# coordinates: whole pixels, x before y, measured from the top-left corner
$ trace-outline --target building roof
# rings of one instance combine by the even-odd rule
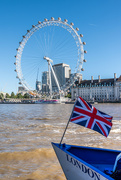
[[[78,85],[78,80],[75,84],[79,86],[79,87],[82,86],[80,87],[85,86],[110,86],[114,85],[115,79],[114,78],[104,79],[99,79],[101,78],[93,80],[93,78],[90,80],[82,80]],[[120,82],[121,80],[121,74],[119,78],[116,78],[116,82]]]
[[[71,67],[67,64],[62,63],[51,65],[54,66],[64,66]]]
[[[121,74],[120,76],[117,80],[117,82],[121,81]]]
[[[98,79],[94,80],[83,80],[80,82],[80,86],[81,84],[84,85],[91,85],[89,84],[94,85],[105,85],[110,84],[110,85],[114,84],[114,79],[113,78],[111,79],[100,79],[100,82]]]

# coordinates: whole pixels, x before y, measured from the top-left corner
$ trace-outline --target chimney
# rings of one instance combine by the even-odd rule
[[[78,75],[78,79],[79,85],[81,83],[82,79],[82,75],[80,75],[79,77]]]
[[[100,83],[100,74],[98,77],[98,83]]]
[[[93,76],[91,76],[91,83],[93,83]]]
[[[116,81],[116,73],[114,73],[114,81]]]

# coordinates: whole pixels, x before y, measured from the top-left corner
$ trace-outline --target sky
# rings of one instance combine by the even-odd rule
[[[83,35],[83,39],[86,43],[83,49],[87,50],[87,54],[85,54],[85,59],[88,61],[82,66],[85,70],[82,74],[84,79],[91,79],[92,75],[96,80],[99,74],[103,78],[113,78],[115,72],[118,78],[121,74],[121,0],[0,0],[0,91],[10,93],[12,92],[17,93],[19,84],[18,85],[18,80],[16,77],[14,61],[15,62],[16,49],[18,47],[23,35],[26,33],[27,29],[31,28],[33,24],[37,24],[38,21],[43,21],[44,18],[51,19],[53,16],[56,20],[59,16],[63,20],[67,18],[69,22],[73,22],[75,28],[78,27],[79,29],[79,33]]]

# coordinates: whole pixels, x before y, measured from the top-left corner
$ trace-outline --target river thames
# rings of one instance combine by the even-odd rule
[[[65,180],[65,177],[62,171],[51,145],[51,142],[60,142],[63,133],[72,110],[73,106],[72,104],[0,104],[0,162],[0,179],[5,180],[9,179],[10,180]],[[113,116],[113,126],[108,137],[107,138],[96,132],[74,124],[70,122],[63,141],[65,143],[87,146],[100,147],[100,148],[121,149],[121,104],[111,104],[99,104],[93,105],[98,109],[112,116]]]

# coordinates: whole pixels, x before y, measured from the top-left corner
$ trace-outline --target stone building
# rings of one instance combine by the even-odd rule
[[[116,78],[116,73],[114,73],[114,78],[106,79],[101,79],[99,75],[98,78],[99,79],[93,79],[93,75],[91,78],[91,80],[82,80],[80,83],[76,82],[74,86],[71,89],[71,96],[72,100],[76,99],[77,96],[81,96],[83,98],[88,101],[107,101],[121,101],[121,76],[118,78]]]

